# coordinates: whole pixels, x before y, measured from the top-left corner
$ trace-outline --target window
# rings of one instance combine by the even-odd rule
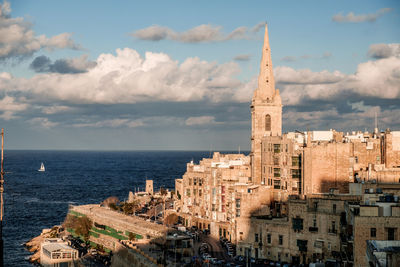
[[[199,195],[201,198],[202,194],[202,189],[199,189]]]
[[[280,144],[275,144],[273,145],[274,147],[274,153],[280,153],[281,147],[280,149]]]
[[[293,230],[299,230],[297,231],[303,230],[303,219],[301,218],[292,218],[292,224]]]
[[[293,169],[291,170],[292,176],[292,178],[301,178],[301,173],[299,169]]]
[[[318,240],[314,242],[314,247],[317,248],[322,248],[323,246],[323,241]]]
[[[267,234],[267,243],[270,244],[271,242],[271,234]]]
[[[280,180],[274,180],[274,189],[280,189],[281,185],[280,184]]]
[[[283,243],[283,235],[279,235],[279,245],[282,245]]]
[[[355,161],[356,165],[358,162],[358,158],[359,157],[355,156]]]
[[[235,200],[236,204],[236,217],[240,217],[240,210],[241,202],[240,204],[241,200],[239,199],[237,199]]]
[[[313,227],[317,227],[317,221],[314,217],[313,222]]]
[[[390,240],[395,240],[395,228],[387,228],[387,239]]]
[[[274,168],[274,177],[280,177],[281,175],[280,168]]]
[[[192,185],[192,180],[193,179],[189,178],[189,186]]]
[[[197,178],[194,178],[193,180],[193,184],[196,185],[197,185]]]
[[[313,210],[316,211],[317,211],[318,207],[318,202],[313,202]]]
[[[197,194],[197,190],[195,189],[193,189],[193,195],[196,196]]]
[[[336,213],[336,204],[333,204],[332,211],[333,209],[333,213]]]
[[[273,161],[274,165],[279,165],[279,157],[275,156],[274,155]]]
[[[328,229],[329,234],[330,233],[336,234],[337,233],[336,226],[336,222],[335,221],[331,221],[331,227],[332,228]]]
[[[186,196],[190,197],[191,193],[190,195],[190,189],[187,189],[186,194]]]
[[[256,232],[255,235],[255,242],[259,242],[258,234]]]
[[[214,204],[212,204],[212,211],[216,211],[216,205]]]
[[[202,186],[202,180],[204,179],[200,178],[199,179],[199,186]]]
[[[372,237],[376,237],[376,228],[370,228],[370,236]]]
[[[300,157],[296,156],[293,156],[292,159],[292,166],[300,166],[301,160],[300,162]]]
[[[271,131],[271,117],[270,115],[266,115],[265,118],[265,131]]]

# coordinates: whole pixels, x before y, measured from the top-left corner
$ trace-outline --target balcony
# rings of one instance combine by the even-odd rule
[[[318,227],[309,227],[309,232],[314,232],[312,233],[318,232]]]
[[[328,233],[331,234],[337,234],[338,233],[337,229],[328,229]]]

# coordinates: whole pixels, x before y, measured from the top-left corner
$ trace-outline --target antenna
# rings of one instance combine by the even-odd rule
[[[0,267],[4,267],[3,248],[3,224],[4,204],[3,196],[4,188],[4,128],[2,128],[1,133],[2,144],[1,145],[1,164],[0,183],[0,206],[1,204],[0,211]]]
[[[238,150],[238,154],[240,154],[240,146],[239,144]]]

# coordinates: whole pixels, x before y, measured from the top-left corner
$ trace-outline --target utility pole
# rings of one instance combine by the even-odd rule
[[[3,216],[4,210],[3,206],[4,206],[3,200],[4,184],[4,130],[2,127],[1,134],[2,143],[1,146],[1,159],[0,188],[0,206],[1,204],[0,211],[0,267],[4,267],[4,253],[3,249],[4,245],[3,238]]]

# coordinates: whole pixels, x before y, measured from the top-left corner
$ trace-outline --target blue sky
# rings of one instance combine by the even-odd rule
[[[371,121],[377,111],[381,128],[400,129],[399,113],[400,109],[400,5],[397,1],[174,1],[59,1],[24,0],[3,2],[0,29],[0,90],[0,125],[7,130],[7,148],[14,149],[211,149],[249,149],[250,123],[249,103],[259,68],[263,29],[256,26],[267,21],[277,86],[281,91],[284,107],[283,131],[315,129],[322,130],[333,128],[344,131],[372,129]]]

